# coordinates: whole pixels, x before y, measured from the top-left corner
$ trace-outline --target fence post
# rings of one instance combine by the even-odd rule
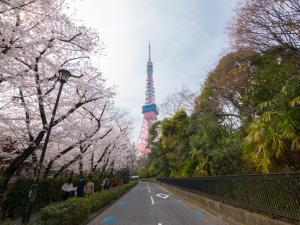
[[[291,193],[293,197],[296,201],[296,204],[297,202],[299,207],[300,205],[300,195],[299,197],[298,192],[295,182],[294,184],[294,179],[291,178],[291,174],[287,174],[287,178],[290,186]],[[295,209],[296,213],[298,217],[298,220],[300,220],[300,207],[296,208]],[[300,179],[299,180],[300,182]]]

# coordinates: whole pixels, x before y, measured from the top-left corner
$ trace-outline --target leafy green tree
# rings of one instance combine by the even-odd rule
[[[248,124],[247,131],[247,136],[244,141],[243,145],[244,155],[244,159],[251,163],[260,171],[266,172],[286,170],[300,170],[299,162],[300,158],[300,109],[299,104],[300,88],[300,80],[299,65],[294,60],[298,53],[293,52],[285,57],[282,62],[274,59],[274,52],[271,52],[267,55],[261,56],[256,68],[254,75],[254,79],[249,88],[251,91],[246,96],[252,106],[257,108],[257,114],[255,119]]]
[[[212,115],[207,114],[205,115],[192,117],[193,123],[192,121],[194,133],[190,139],[190,143],[192,151],[192,155],[194,162],[194,175],[209,175],[232,174],[240,173],[244,171],[245,166],[241,160],[242,154],[240,149],[240,145],[242,138],[241,132],[237,129],[231,127],[225,124],[218,123],[216,117]]]
[[[176,112],[174,116],[168,119],[164,119],[161,123],[161,131],[162,135],[161,139],[162,143],[162,147],[166,150],[166,157],[168,161],[170,169],[171,176],[180,176],[184,175],[184,169],[186,161],[189,157],[190,153],[189,148],[189,119],[185,111],[181,110]]]
[[[147,168],[143,167],[144,168],[140,168],[138,171],[138,176],[141,178],[149,178],[150,176],[149,172]]]
[[[149,156],[152,168],[151,172],[153,176],[162,177],[167,177],[170,175],[170,171],[169,164],[166,154],[166,149],[162,146],[161,135],[161,123],[160,121],[152,125],[150,130],[150,134],[151,148],[152,150]]]
[[[212,113],[217,117],[218,121],[229,123],[238,127],[242,127],[252,116],[255,110],[247,105],[243,97],[248,91],[249,84],[253,80],[254,62],[258,55],[258,53],[250,49],[240,49],[230,53],[221,58],[215,69],[209,73],[200,94],[196,100],[196,105],[195,112],[199,114],[204,113]]]

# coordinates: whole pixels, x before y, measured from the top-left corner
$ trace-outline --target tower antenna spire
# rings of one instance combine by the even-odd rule
[[[151,62],[151,47],[150,42],[149,40],[149,45],[148,58],[148,62]]]

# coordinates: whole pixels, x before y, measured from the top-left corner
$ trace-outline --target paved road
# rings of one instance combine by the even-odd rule
[[[93,220],[89,225],[107,225],[111,224],[114,225],[228,225],[228,221],[227,223],[219,218],[202,210],[198,207],[180,198],[169,192],[158,184],[145,182],[138,182],[140,183],[118,201]]]

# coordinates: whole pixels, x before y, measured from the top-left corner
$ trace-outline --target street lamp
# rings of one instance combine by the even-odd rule
[[[62,69],[60,70],[59,71],[59,80],[62,84],[66,83],[71,75],[71,74],[68,70]]]
[[[44,144],[42,150],[38,166],[38,169],[37,174],[35,178],[28,194],[28,199],[26,207],[23,214],[22,220],[22,224],[27,224],[30,220],[31,215],[33,206],[35,201],[38,190],[38,183],[40,176],[41,170],[43,163],[48,143],[56,113],[59,101],[63,86],[68,80],[71,75],[69,71],[64,69],[60,69],[58,72],[58,80],[60,81],[60,85],[59,89],[54,108],[53,109],[49,125],[50,126],[44,127],[47,131],[47,132]]]

